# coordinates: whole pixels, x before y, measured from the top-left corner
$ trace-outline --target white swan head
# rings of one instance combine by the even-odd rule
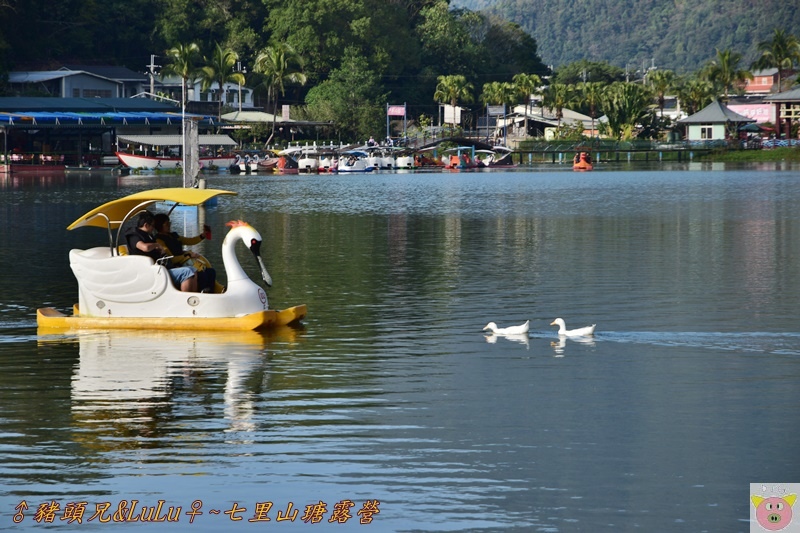
[[[233,250],[236,240],[239,239],[243,242],[255,257],[261,270],[262,278],[268,287],[272,287],[272,279],[268,272],[260,255],[260,248],[262,240],[261,236],[258,231],[247,223],[241,220],[226,222],[231,229],[225,237],[223,244],[223,258],[229,283],[238,279],[249,278],[240,265]]]
[[[554,325],[559,327],[558,334],[568,336],[586,336],[593,335],[596,326],[595,324],[588,326],[572,330],[567,330],[565,325],[565,321],[561,318],[557,318],[549,325],[553,326]]]

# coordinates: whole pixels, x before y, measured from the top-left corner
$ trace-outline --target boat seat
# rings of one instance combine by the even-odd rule
[[[118,255],[121,256],[129,255],[128,245],[119,245],[117,249]]]

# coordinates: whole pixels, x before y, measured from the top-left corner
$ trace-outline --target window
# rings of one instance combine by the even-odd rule
[[[72,96],[76,98],[79,98],[80,96],[80,88],[73,88],[72,91]]]
[[[701,139],[712,139],[713,137],[713,126],[709,125],[702,125],[700,128],[700,135]]]

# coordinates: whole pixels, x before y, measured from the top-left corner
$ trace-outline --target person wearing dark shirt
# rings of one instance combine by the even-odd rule
[[[171,231],[171,222],[168,215],[160,213],[154,216],[154,226],[157,233],[156,242],[166,248],[171,256],[170,260],[173,266],[191,266],[190,260],[196,259],[201,256],[194,251],[184,250],[183,246],[197,244],[205,239],[205,232],[195,237],[185,237]],[[214,292],[216,277],[215,269],[208,267],[202,269],[195,266],[197,270],[198,288],[201,292]]]
[[[153,235],[154,229],[154,215],[147,210],[139,214],[136,228],[127,234],[129,253],[148,256],[157,262],[168,255],[168,250],[156,241]],[[171,264],[167,264],[168,271],[172,280],[180,286],[181,291],[188,292],[198,292],[197,270],[190,266],[170,268]]]

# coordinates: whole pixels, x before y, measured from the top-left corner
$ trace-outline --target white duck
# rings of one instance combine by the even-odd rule
[[[563,336],[588,336],[593,335],[595,330],[596,324],[589,326],[572,330],[567,330],[565,324],[564,320],[561,318],[556,318],[550,325],[555,325],[559,326],[558,335]]]
[[[490,331],[492,334],[505,336],[512,335],[520,335],[527,334],[529,330],[529,320],[524,323],[525,324],[503,328],[498,328],[495,322],[491,322],[484,327],[482,331]]]

